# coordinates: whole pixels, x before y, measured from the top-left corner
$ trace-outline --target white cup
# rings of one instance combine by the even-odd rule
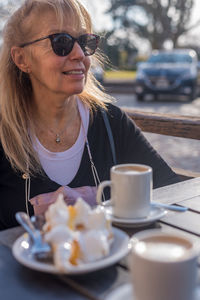
[[[115,216],[121,218],[144,218],[149,214],[152,191],[152,168],[146,165],[138,164],[120,164],[112,167],[110,172],[111,174],[111,181],[104,181],[99,185],[97,193],[97,203],[102,205],[102,195],[103,191],[106,186],[111,186],[111,202],[113,206],[113,211]]]
[[[135,298],[139,300],[193,300],[194,296],[197,273],[197,261],[198,251],[197,244],[195,243],[187,237],[179,235],[176,235],[158,230],[146,230],[132,236],[132,251],[130,257],[131,276]]]

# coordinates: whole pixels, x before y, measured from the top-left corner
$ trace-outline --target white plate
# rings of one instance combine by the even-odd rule
[[[136,300],[136,298],[134,294],[134,290],[133,286],[129,283],[130,284],[125,284],[121,286],[120,286],[110,293],[105,299],[106,300]],[[198,286],[195,291],[194,300],[200,300],[200,289]]]
[[[153,205],[150,207],[150,211],[148,216],[144,218],[120,218],[113,215],[113,207],[107,204],[104,206],[104,210],[105,208],[107,214],[110,215],[111,221],[115,224],[122,227],[137,227],[147,225],[153,223],[158,220],[165,216],[167,214],[167,210],[163,209],[165,208],[157,207]]]
[[[111,248],[110,254],[107,256],[95,262],[87,263],[77,266],[70,267],[70,269],[66,270],[65,274],[75,275],[92,272],[109,266],[114,264],[120,260],[127,255],[131,248],[131,245],[129,237],[126,233],[116,228],[113,228],[114,239]],[[49,273],[59,273],[59,272],[52,263],[48,263],[39,261],[38,262],[30,252],[30,248],[28,248],[29,244],[28,243],[28,235],[24,234],[16,240],[13,246],[12,251],[15,258],[19,262],[25,266],[30,268],[36,270]]]

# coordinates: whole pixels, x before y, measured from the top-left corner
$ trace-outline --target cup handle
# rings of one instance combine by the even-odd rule
[[[99,205],[104,205],[104,201],[103,203],[102,198],[103,191],[105,187],[110,186],[111,188],[111,183],[112,185],[111,181],[104,181],[100,183],[97,190],[97,194],[96,198],[98,206]]]

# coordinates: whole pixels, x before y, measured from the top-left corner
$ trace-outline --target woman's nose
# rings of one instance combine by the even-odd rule
[[[81,47],[78,43],[79,42],[75,42],[73,47],[72,50],[69,55],[71,59],[74,59],[81,60],[85,58],[85,55]]]

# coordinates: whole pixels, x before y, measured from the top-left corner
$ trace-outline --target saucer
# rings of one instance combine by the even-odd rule
[[[151,204],[149,213],[146,217],[142,218],[122,218],[118,217],[113,214],[113,207],[110,205],[109,205],[109,201],[107,201],[108,203],[104,204],[104,208],[106,212],[110,217],[112,222],[113,223],[121,227],[138,227],[147,225],[155,222],[163,217],[167,214],[167,210],[166,210],[163,208],[152,205]]]
[[[117,288],[106,297],[105,300],[125,300],[123,299],[130,300],[136,300],[134,293],[134,289],[132,285],[129,283],[130,284],[125,284]],[[194,300],[200,300],[200,287],[197,287],[195,290]]]

